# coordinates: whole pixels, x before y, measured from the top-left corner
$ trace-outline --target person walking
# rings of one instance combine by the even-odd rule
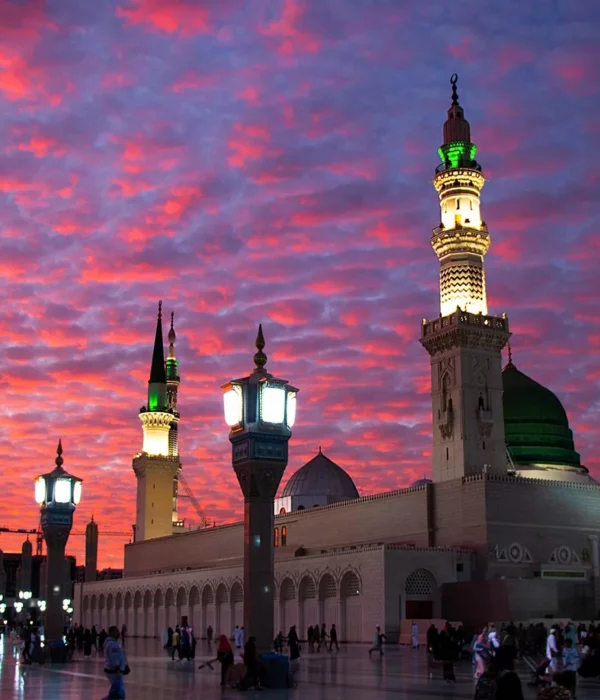
[[[126,696],[123,677],[129,673],[129,668],[124,650],[119,642],[119,630],[117,626],[110,626],[107,638],[104,647],[104,671],[110,684],[109,693],[104,700],[124,700]]]
[[[576,694],[576,688],[577,672],[580,661],[580,655],[571,637],[567,636],[565,640],[565,646],[562,653],[563,669],[563,681],[562,685],[569,690],[574,698]]]
[[[415,621],[413,619],[411,629],[411,636],[412,650],[417,649],[417,651],[419,647],[419,643],[418,634],[419,634],[418,627]]]
[[[382,633],[380,625],[376,625],[376,630],[374,640],[374,646],[368,650],[369,656],[370,658],[373,651],[379,651],[380,657],[384,655],[383,649],[383,645],[385,638],[386,640],[385,634]]]
[[[238,625],[236,625],[232,635],[233,636],[234,642],[236,649],[240,649],[241,648],[240,639],[240,629]]]
[[[97,641],[98,635],[96,627],[96,625],[93,625],[91,631],[91,641],[92,645],[96,651],[97,652],[98,652],[98,648]]]
[[[175,660],[175,652],[179,652],[180,634],[180,629],[177,624],[176,627],[171,638],[171,660]]]
[[[323,623],[320,630],[319,635],[319,645],[317,651],[320,651],[321,646],[323,646],[327,649],[327,641],[328,635],[326,629],[326,625],[327,624]]]
[[[91,656],[92,644],[92,634],[90,630],[86,628],[83,635],[83,649],[84,657],[88,658]]]
[[[314,650],[314,631],[312,626],[311,624],[308,628],[307,633],[307,640],[309,651],[309,652],[313,652]]]
[[[212,642],[213,638],[213,629],[211,625],[209,624],[207,628],[206,634],[207,640],[209,647]]]
[[[320,646],[320,633],[319,629],[320,629],[318,625],[313,626],[313,650],[316,643],[318,653]]]
[[[260,687],[260,683],[258,669],[258,662],[255,638],[256,637],[250,636],[244,647],[243,659],[246,670],[245,676],[240,685],[240,689],[246,689],[252,687],[259,689]]]
[[[108,636],[107,633],[103,627],[98,637],[98,651],[99,655],[103,655],[103,650],[104,644]]]
[[[331,652],[334,644],[338,653],[339,651],[339,646],[337,638],[337,630],[335,624],[332,624],[329,635],[330,642],[329,645],[329,652]]]
[[[288,636],[288,643],[290,654],[290,662],[300,657],[299,643],[299,637],[296,630],[296,626],[293,624],[289,631]]]
[[[557,635],[557,630],[552,627],[546,641],[546,659],[548,662],[547,667],[552,674],[557,671],[558,657],[558,647],[556,635]]]
[[[444,629],[439,636],[436,657],[438,660],[442,662],[443,670],[443,680],[447,683],[455,683],[456,679],[454,671],[454,666],[457,656],[457,647],[455,643],[448,633]]]
[[[487,664],[490,658],[489,652],[487,648],[485,627],[477,637],[473,645],[475,668],[474,677],[476,681],[485,673]]]
[[[127,628],[126,624],[122,624],[121,631],[121,644],[123,648],[125,648],[127,635]]]
[[[226,677],[228,669],[234,664],[234,653],[231,645],[225,634],[219,636],[219,643],[216,660],[221,664],[221,687],[224,687],[226,682]]]

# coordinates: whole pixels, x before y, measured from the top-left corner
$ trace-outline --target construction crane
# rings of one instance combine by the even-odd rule
[[[181,472],[178,476],[178,482],[182,485],[185,494],[180,494],[180,497],[184,497],[189,499],[199,518],[200,522],[200,528],[206,528],[211,526],[200,504],[194,495],[187,481]]]

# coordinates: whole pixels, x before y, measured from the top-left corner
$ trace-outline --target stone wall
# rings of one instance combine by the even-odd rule
[[[287,549],[292,552],[301,547],[324,550],[339,546],[385,543],[408,543],[420,546],[428,546],[428,530],[427,487],[414,487],[331,505],[289,513],[275,518],[276,527],[287,527]],[[192,569],[214,565],[219,561],[241,557],[243,553],[243,524],[238,523],[220,527],[193,531],[168,537],[127,545],[125,549],[125,577],[136,576],[164,571]],[[276,551],[277,558],[283,554]]]

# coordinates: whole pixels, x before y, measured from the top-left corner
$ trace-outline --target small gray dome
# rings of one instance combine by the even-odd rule
[[[329,503],[345,500],[352,500],[360,497],[353,480],[345,471],[322,453],[320,448],[319,453],[291,476],[283,491],[282,497],[315,496],[313,497],[324,496]]]
[[[431,479],[424,477],[415,481],[411,484],[411,487],[417,487],[424,486],[428,484],[432,484],[433,483]]]

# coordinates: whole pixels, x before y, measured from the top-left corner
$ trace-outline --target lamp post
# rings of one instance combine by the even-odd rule
[[[45,593],[45,636],[48,644],[63,637],[64,626],[63,595],[62,589],[65,567],[65,549],[72,525],[74,509],[81,499],[82,480],[67,473],[63,468],[62,445],[59,439],[55,462],[56,466],[52,472],[38,477],[35,483],[35,501],[40,505],[42,530],[47,547]]]
[[[274,552],[273,548],[274,516],[274,498],[288,460],[288,443],[295,420],[297,389],[289,385],[287,381],[273,377],[265,368],[267,357],[263,351],[265,343],[260,325],[256,341],[257,352],[254,356],[255,369],[250,376],[230,381],[223,386],[225,420],[230,429],[229,437],[232,447],[232,464],[244,496],[244,623],[246,638],[254,635],[258,652],[265,652],[271,649],[274,636]]]

